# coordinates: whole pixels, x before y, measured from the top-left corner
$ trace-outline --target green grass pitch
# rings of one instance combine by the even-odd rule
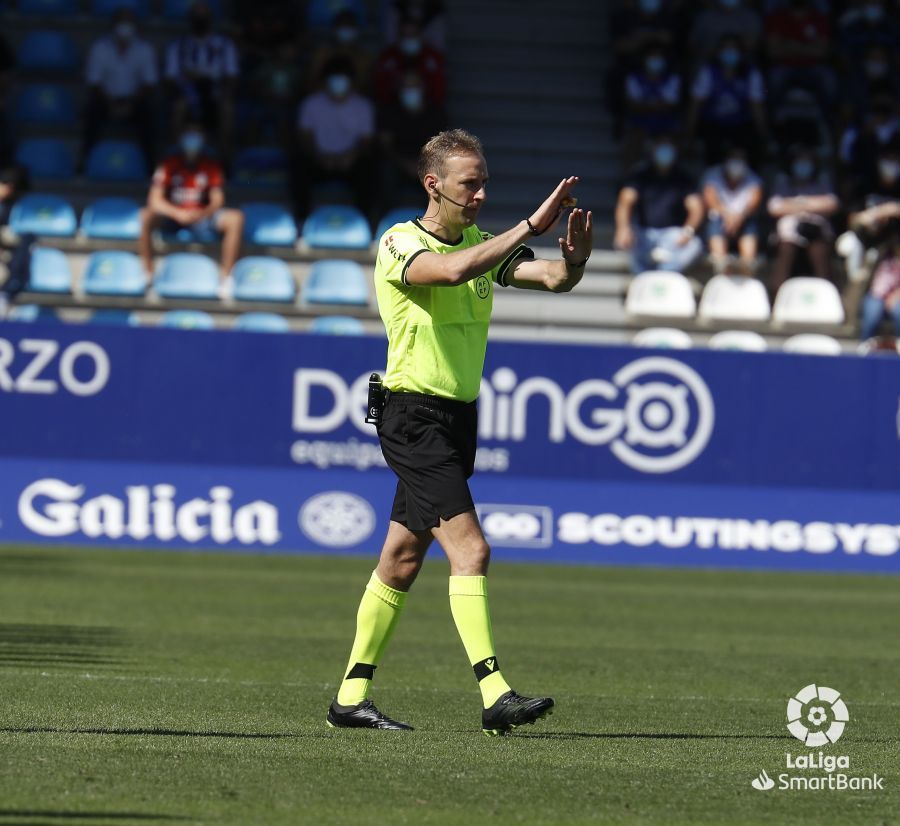
[[[478,692],[449,613],[446,563],[434,554],[412,592],[405,615],[376,678],[373,697],[385,711],[416,726],[414,733],[330,730],[323,720],[349,651],[359,596],[373,564],[372,559],[0,547],[0,826],[4,824],[443,824],[734,823],[883,824],[900,819],[900,579],[878,577],[494,564],[490,581],[495,632],[504,673],[519,691],[549,693],[558,701],[555,715],[504,739],[481,735]],[[784,770],[785,754],[809,752],[785,730],[786,700],[809,682],[835,687],[847,702],[851,719],[841,740],[823,752],[850,755],[851,773],[884,775],[884,792],[756,790],[749,783],[763,769],[773,777]]]

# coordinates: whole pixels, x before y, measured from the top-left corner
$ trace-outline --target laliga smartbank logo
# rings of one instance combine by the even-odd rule
[[[549,442],[560,443],[570,439],[587,446],[609,446],[610,452],[622,463],[640,472],[658,474],[676,471],[692,463],[707,447],[715,422],[715,407],[709,388],[698,373],[685,364],[672,358],[648,357],[631,361],[608,378],[591,377],[565,389],[548,376],[534,375],[522,377],[509,367],[500,367],[482,380],[479,397],[479,438],[499,442],[518,442],[537,437],[534,416],[541,416]],[[364,423],[369,371],[348,384],[341,375],[323,368],[302,368],[295,371],[292,425],[297,434],[329,434],[349,422],[368,436],[372,429]],[[304,460],[299,447],[295,461]]]
[[[788,771],[780,772],[774,780],[764,769],[751,782],[751,786],[758,791],[770,791],[774,789],[792,791],[846,790],[859,791],[884,790],[884,777],[876,773],[861,775],[850,774],[851,764],[849,755],[828,754],[818,749],[838,742],[849,720],[849,711],[839,692],[829,687],[808,684],[787,701],[787,727],[791,734],[813,751],[794,755],[789,752],[785,754],[785,767]]]

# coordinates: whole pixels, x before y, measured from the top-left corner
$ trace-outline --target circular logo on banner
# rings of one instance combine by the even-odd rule
[[[490,284],[488,280],[485,276],[479,276],[475,282],[475,289],[478,296],[483,299],[486,299],[490,292]]]
[[[374,511],[366,500],[354,494],[338,491],[330,491],[318,494],[307,500],[300,509],[298,519],[299,525],[304,534],[318,544],[330,547],[348,547],[356,545],[369,538],[375,529],[376,519]]]
[[[840,693],[831,688],[809,684],[788,701],[787,709],[788,729],[792,735],[810,747],[816,747],[836,742],[841,736],[849,716],[847,706],[840,698]]]

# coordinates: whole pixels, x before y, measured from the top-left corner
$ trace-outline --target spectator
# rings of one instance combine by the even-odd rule
[[[314,91],[318,88],[325,65],[336,59],[348,60],[352,63],[358,87],[362,91],[367,91],[371,87],[373,67],[373,57],[360,41],[360,24],[355,12],[350,9],[342,9],[333,19],[328,39],[320,44],[314,52],[309,62],[307,77],[307,91]]]
[[[202,0],[190,6],[188,18],[191,34],[169,43],[166,56],[165,74],[173,101],[173,127],[179,135],[189,121],[200,121],[207,133],[216,136],[219,152],[224,159],[230,157],[234,112],[234,91],[239,68],[237,49],[231,39],[213,31],[213,18],[210,6]]]
[[[852,193],[859,179],[865,180],[874,178],[877,173],[875,165],[882,148],[891,143],[900,135],[900,114],[898,114],[896,99],[891,95],[880,95],[874,99],[870,110],[860,124],[847,129],[841,139],[840,156],[845,182],[845,192]]]
[[[379,109],[379,139],[383,155],[383,172],[382,191],[386,193],[391,202],[382,206],[391,207],[415,201],[421,194],[421,184],[418,178],[418,160],[421,147],[432,137],[446,128],[446,119],[443,109],[429,105],[426,98],[423,78],[412,70],[404,75],[399,97],[399,101]]]
[[[888,316],[892,319],[895,336],[900,336],[900,232],[895,228],[889,236],[884,252],[876,266],[870,287],[862,302],[860,338],[865,341],[875,336],[883,319]]]
[[[446,72],[443,56],[425,42],[419,24],[409,19],[401,25],[399,39],[396,44],[388,46],[381,54],[376,62],[374,73],[374,87],[375,99],[379,104],[386,105],[397,100],[403,75],[409,71],[417,71],[422,77],[425,84],[426,98],[429,104],[435,106],[443,106],[446,94]]]
[[[817,8],[811,0],[790,0],[785,7],[778,7],[765,16],[765,30],[769,63],[768,86],[773,112],[781,106],[791,89],[804,89],[813,95],[822,114],[828,118],[835,95],[835,77],[828,64],[831,47],[831,28],[828,15]]]
[[[831,259],[833,232],[830,219],[839,209],[839,201],[827,176],[819,173],[814,153],[808,147],[794,147],[789,170],[778,178],[767,204],[768,215],[776,222],[777,249],[770,274],[770,291],[773,296],[791,273],[798,250],[806,250],[814,275],[831,280]]]
[[[610,113],[613,117],[613,135],[617,140],[622,136],[626,107],[625,82],[628,74],[640,67],[642,58],[650,46],[659,45],[671,55],[681,54],[683,39],[682,22],[685,16],[676,14],[669,6],[667,0],[629,0],[625,8],[612,10],[609,22],[610,40],[613,46],[612,60],[605,79],[605,99]]]
[[[749,168],[745,150],[736,146],[727,153],[722,164],[708,171],[703,180],[703,196],[707,214],[707,236],[712,263],[716,272],[725,272],[730,249],[736,245],[742,274],[753,275],[758,251],[758,235],[757,214],[762,201],[762,182],[758,175]]]
[[[154,96],[158,82],[156,55],[153,47],[139,36],[134,12],[131,8],[121,7],[112,15],[112,33],[95,41],[90,49],[86,64],[87,95],[84,116],[80,165],[81,169],[105,125],[112,121],[128,128],[141,146],[148,169],[152,171],[155,158],[155,139]]]
[[[745,55],[752,55],[757,52],[762,32],[762,19],[756,10],[747,6],[744,0],[717,0],[708,8],[703,10],[697,15],[691,28],[689,40],[692,54],[696,60],[703,62],[710,58],[714,51],[714,47],[725,35],[732,35],[740,38]]]
[[[845,123],[859,123],[864,119],[877,99],[886,97],[896,101],[900,95],[900,81],[897,74],[897,67],[893,52],[877,42],[867,47],[862,60],[847,67],[844,77],[842,116]]]
[[[386,18],[386,42],[393,43],[398,40],[403,23],[411,20],[419,26],[426,42],[437,51],[443,53],[446,45],[446,16],[444,12],[444,4],[439,0],[393,0],[389,8]]]
[[[862,62],[868,48],[874,45],[880,45],[890,53],[895,53],[900,47],[900,25],[896,18],[896,7],[890,6],[883,0],[865,0],[856,15],[849,15],[839,28],[838,36],[842,59],[847,69],[851,70]]]
[[[881,148],[877,161],[877,173],[873,176],[860,181],[852,198],[848,220],[848,230],[838,239],[837,250],[845,258],[848,277],[854,282],[864,281],[868,274],[865,267],[866,253],[884,244],[890,236],[900,230],[900,141],[896,141]]]
[[[707,164],[723,156],[726,145],[738,145],[744,148],[754,163],[758,163],[768,132],[765,114],[765,91],[761,74],[746,56],[741,39],[734,35],[725,35],[719,41],[714,60],[702,66],[695,79],[692,89],[692,97],[687,120],[688,140],[698,133],[704,144]]]
[[[11,162],[14,154],[14,143],[11,126],[11,120],[8,113],[9,94],[12,82],[12,75],[16,62],[15,53],[4,36],[0,32],[0,167]]]
[[[623,162],[626,169],[638,159],[646,141],[665,133],[674,133],[679,129],[682,82],[680,74],[672,67],[662,46],[655,44],[648,46],[642,65],[626,77],[626,129],[623,144]]]
[[[188,123],[180,139],[180,151],[164,160],[154,173],[145,208],[141,210],[141,229],[138,248],[149,281],[153,273],[152,250],[152,231],[157,228],[170,235],[185,229],[194,241],[209,242],[222,237],[221,268],[224,291],[229,283],[227,279],[239,255],[244,222],[241,210],[224,208],[225,203],[223,170],[219,162],[204,153],[205,139],[202,123]]]
[[[288,0],[235,0],[236,16],[242,23],[239,34],[241,67],[241,75],[252,75],[261,63],[269,59],[274,52],[286,47],[296,47],[300,46],[298,33],[302,31],[303,22],[298,9],[299,4]]]
[[[697,260],[703,251],[702,241],[696,236],[704,217],[703,203],[690,175],[679,166],[677,148],[669,136],[662,136],[653,144],[651,162],[639,166],[625,182],[619,193],[615,213],[615,229],[614,244],[616,248],[632,251],[632,270],[636,273],[656,269],[682,272]]]
[[[357,206],[368,215],[371,211],[371,145],[374,134],[374,106],[369,99],[355,91],[353,65],[346,59],[338,58],[323,66],[324,89],[307,97],[299,106],[298,121],[300,155],[295,155],[292,165],[293,196],[298,216],[305,216],[309,210],[311,186],[316,183],[337,181],[347,184],[352,188]]]
[[[14,302],[16,297],[27,285],[29,277],[31,250],[35,242],[35,236],[28,233],[18,238],[6,262],[7,268],[7,278],[0,286],[0,320],[5,319],[10,304]],[[16,201],[29,187],[29,179],[27,169],[20,165],[12,165],[0,170],[0,229],[7,224],[12,207]]]
[[[284,147],[290,144],[293,131],[293,116],[302,93],[304,78],[297,59],[296,47],[291,43],[285,43],[274,49],[268,58],[259,62],[251,79],[252,95],[241,101],[241,113],[250,113],[249,123],[242,124],[241,133],[247,143],[265,143],[273,140]]]

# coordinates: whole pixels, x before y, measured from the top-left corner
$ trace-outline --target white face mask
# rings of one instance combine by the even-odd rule
[[[727,159],[724,166],[726,174],[731,180],[739,181],[743,179],[747,172],[747,165],[745,161],[739,158]]]
[[[114,30],[115,36],[122,41],[130,41],[134,36],[136,31],[134,23],[123,21],[115,25]]]
[[[401,39],[399,45],[402,52],[406,55],[411,57],[419,54],[421,50],[422,44],[421,39],[416,36],[411,37],[405,37]]]
[[[351,84],[351,80],[347,75],[341,74],[336,74],[328,77],[326,82],[328,90],[332,95],[339,98],[347,95],[350,90]]]
[[[878,162],[878,168],[880,176],[887,182],[892,183],[900,176],[900,161],[887,159],[883,159]]]
[[[406,109],[413,110],[418,110],[422,105],[424,97],[422,89],[418,87],[407,87],[400,90],[400,102]]]
[[[814,163],[806,158],[795,161],[792,165],[792,171],[794,176],[800,180],[807,180],[812,177],[814,170]]]

